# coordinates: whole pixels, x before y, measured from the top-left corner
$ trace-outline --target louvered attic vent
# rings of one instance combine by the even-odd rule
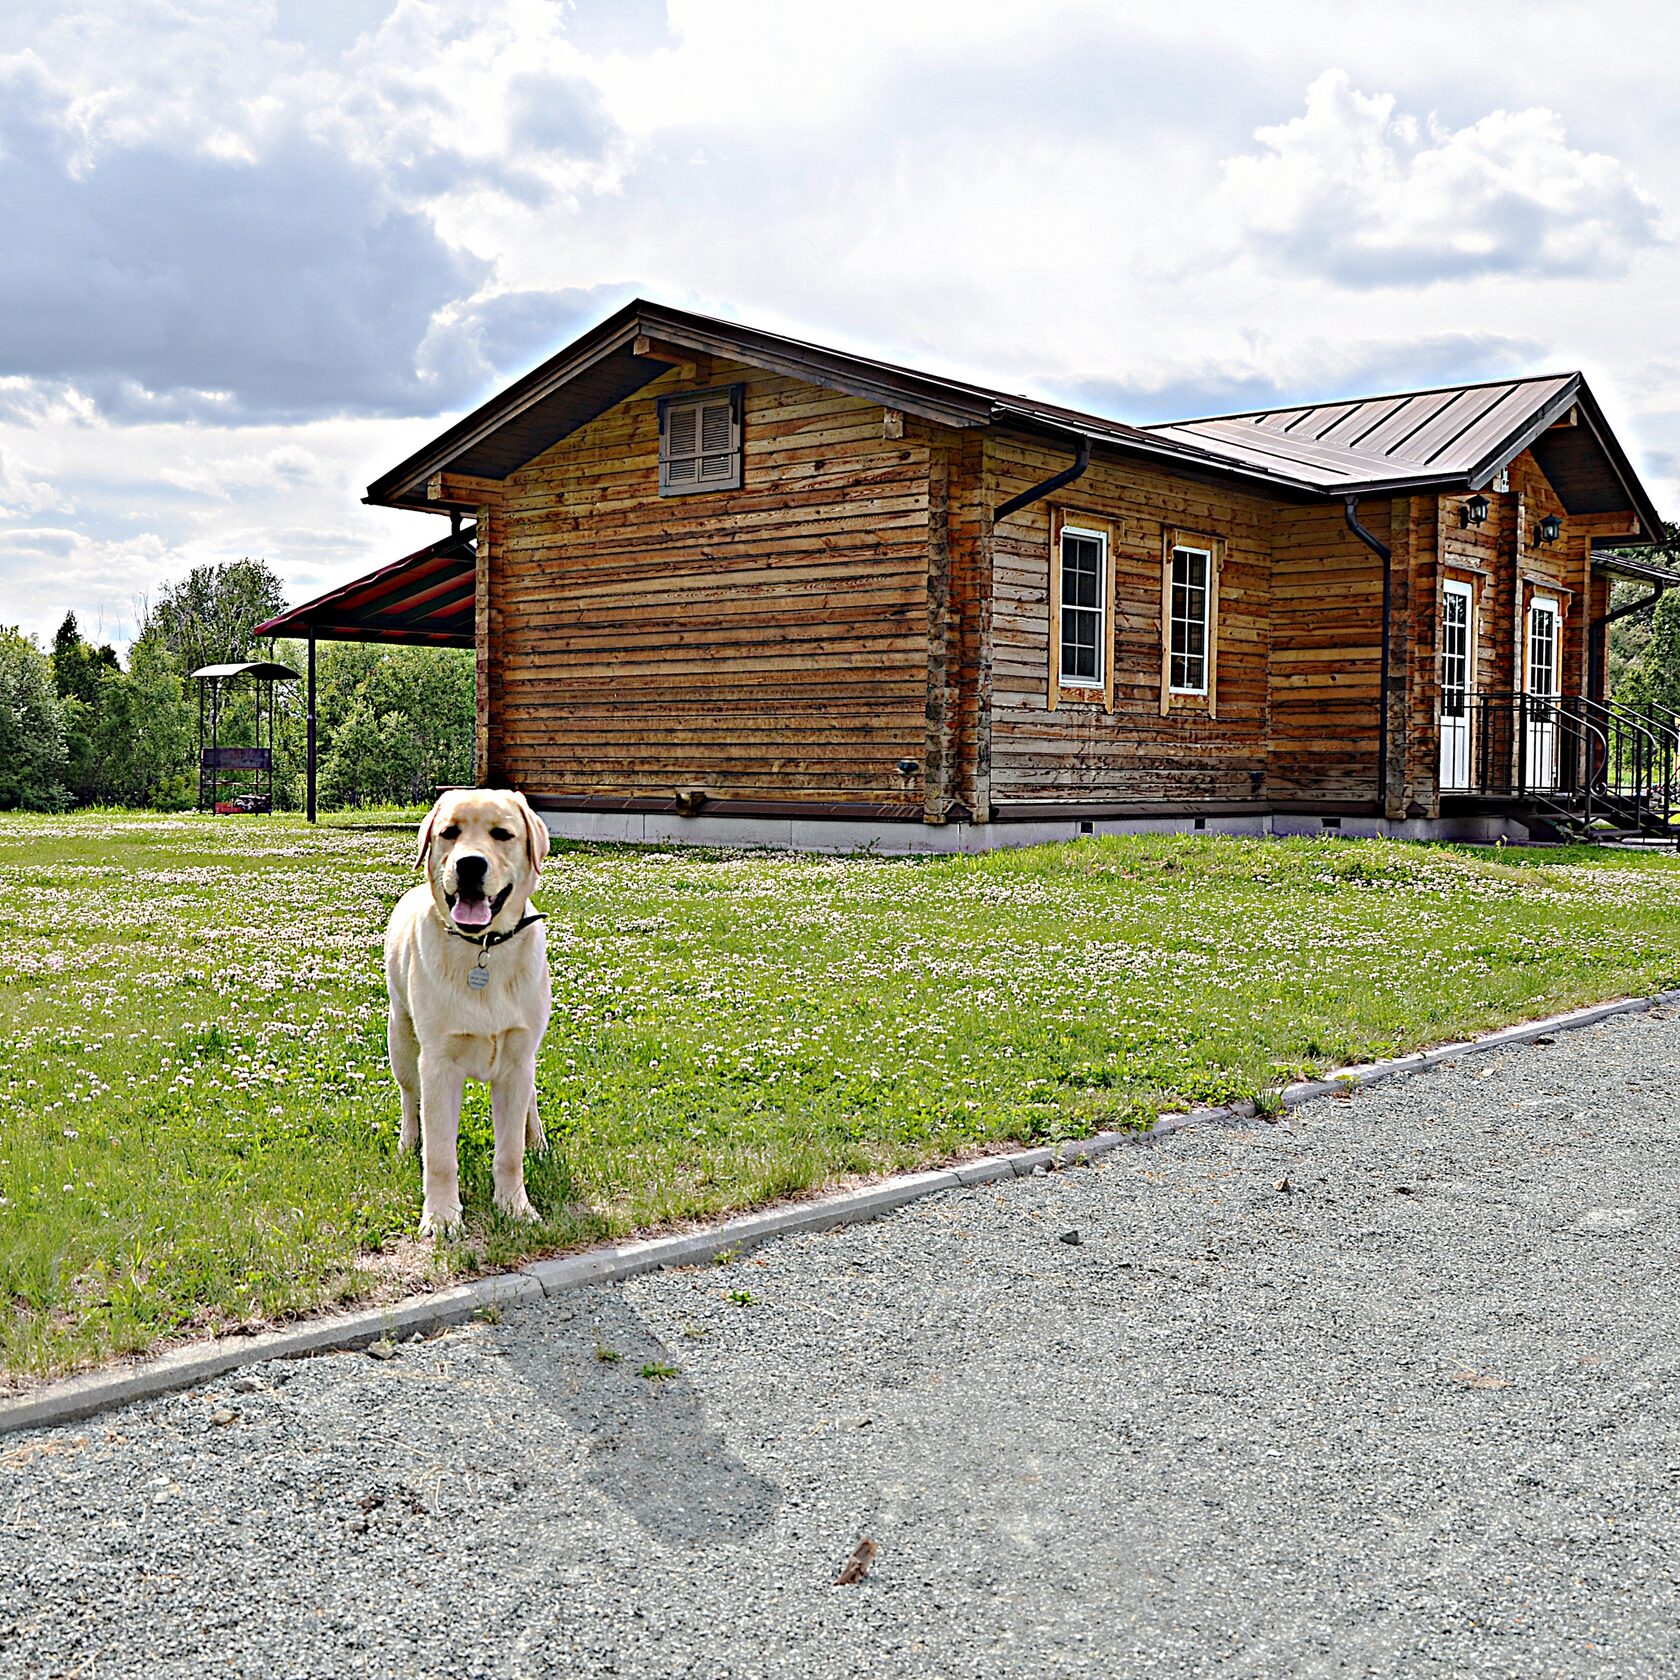
[[[741,386],[660,398],[660,495],[674,495],[737,488],[742,484]]]

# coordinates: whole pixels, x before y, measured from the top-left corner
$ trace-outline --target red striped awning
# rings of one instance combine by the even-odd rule
[[[476,565],[473,527],[468,528],[256,626],[256,637],[296,636],[320,639],[473,648]]]

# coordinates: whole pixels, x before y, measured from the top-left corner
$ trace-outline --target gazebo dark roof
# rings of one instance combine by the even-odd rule
[[[264,637],[291,635],[321,639],[467,648],[474,647],[475,556],[474,527],[468,528],[260,624],[253,634]]]

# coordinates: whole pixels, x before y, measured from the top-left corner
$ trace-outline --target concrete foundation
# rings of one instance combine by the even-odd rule
[[[1486,844],[1527,842],[1527,829],[1512,819],[1486,816],[1393,820],[1370,817],[1327,817],[1259,812],[1249,815],[1151,817],[1055,818],[1027,821],[932,825],[912,822],[705,815],[686,817],[671,813],[543,811],[542,815],[552,835],[563,839],[655,845],[679,845],[837,853],[872,851],[885,855],[976,854],[999,849],[1075,840],[1092,835],[1201,832],[1224,835],[1365,838]]]

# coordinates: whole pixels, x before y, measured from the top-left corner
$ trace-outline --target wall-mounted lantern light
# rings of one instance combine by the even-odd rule
[[[1491,503],[1486,496],[1478,494],[1469,498],[1462,506],[1460,512],[1461,525],[1468,527],[1479,527],[1485,523],[1489,516]]]
[[[1539,521],[1536,527],[1536,534],[1539,544],[1549,544],[1555,542],[1561,534],[1561,522],[1557,515],[1548,515]]]

